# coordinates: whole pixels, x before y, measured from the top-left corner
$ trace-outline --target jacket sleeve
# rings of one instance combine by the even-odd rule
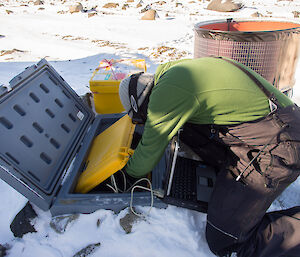
[[[168,144],[169,140],[173,137],[186,121],[188,121],[195,111],[198,105],[197,98],[182,88],[175,85],[157,84],[152,91],[148,107],[148,114],[142,138],[135,151],[132,157],[129,161],[126,167],[126,170],[129,175],[135,177],[140,177],[145,175],[151,171],[159,161],[163,154],[165,149]]]

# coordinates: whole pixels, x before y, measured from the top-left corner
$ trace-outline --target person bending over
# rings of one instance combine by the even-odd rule
[[[206,231],[207,242],[212,252],[218,256],[230,256],[233,251],[240,257],[267,257],[300,256],[300,206],[284,210],[266,213],[273,201],[300,175],[300,112],[298,107],[287,97],[258,74],[241,64],[226,58],[207,57],[197,59],[186,59],[159,65],[154,75],[146,73],[135,74],[125,79],[120,83],[119,94],[122,104],[134,123],[144,124],[144,131],[140,142],[125,168],[127,176],[135,178],[144,176],[152,170],[161,158],[171,138],[181,129],[180,139],[206,162],[218,168],[217,180],[208,207]]]

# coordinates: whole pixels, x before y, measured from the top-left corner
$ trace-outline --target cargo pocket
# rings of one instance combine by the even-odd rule
[[[294,142],[287,141],[285,142],[281,142],[274,150],[271,155],[271,162],[267,170],[266,168],[263,173],[265,178],[266,187],[278,190],[281,192],[289,185],[296,180],[300,173],[300,166],[299,155]]]

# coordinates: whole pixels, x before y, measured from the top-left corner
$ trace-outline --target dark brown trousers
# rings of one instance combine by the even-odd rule
[[[181,139],[203,158],[207,158],[209,164],[217,166],[219,170],[215,187],[208,208],[206,236],[209,247],[217,256],[230,256],[231,252],[237,252],[238,257],[267,257],[300,256],[300,207],[295,207],[291,209],[276,212],[266,213],[272,202],[300,175],[300,109],[295,106],[282,108],[262,119],[233,126],[207,126],[188,124],[184,127]],[[241,180],[236,181],[237,176],[244,171]],[[202,150],[204,141],[206,150]],[[254,158],[260,152],[259,157]]]

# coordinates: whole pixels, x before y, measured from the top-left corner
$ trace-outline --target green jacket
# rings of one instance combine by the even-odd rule
[[[151,93],[148,108],[148,114],[142,138],[126,167],[128,174],[134,177],[140,177],[145,175],[151,171],[159,161],[169,141],[186,122],[197,124],[214,124],[223,125],[238,124],[259,119],[266,116],[270,111],[269,102],[267,98],[254,82],[243,72],[236,67],[222,59],[208,57],[206,58],[183,60],[167,63],[159,66],[156,71],[155,78],[155,85]],[[252,70],[248,68],[246,68],[258,78],[267,89],[275,94],[282,106],[287,106],[293,104],[293,102],[263,78]]]

